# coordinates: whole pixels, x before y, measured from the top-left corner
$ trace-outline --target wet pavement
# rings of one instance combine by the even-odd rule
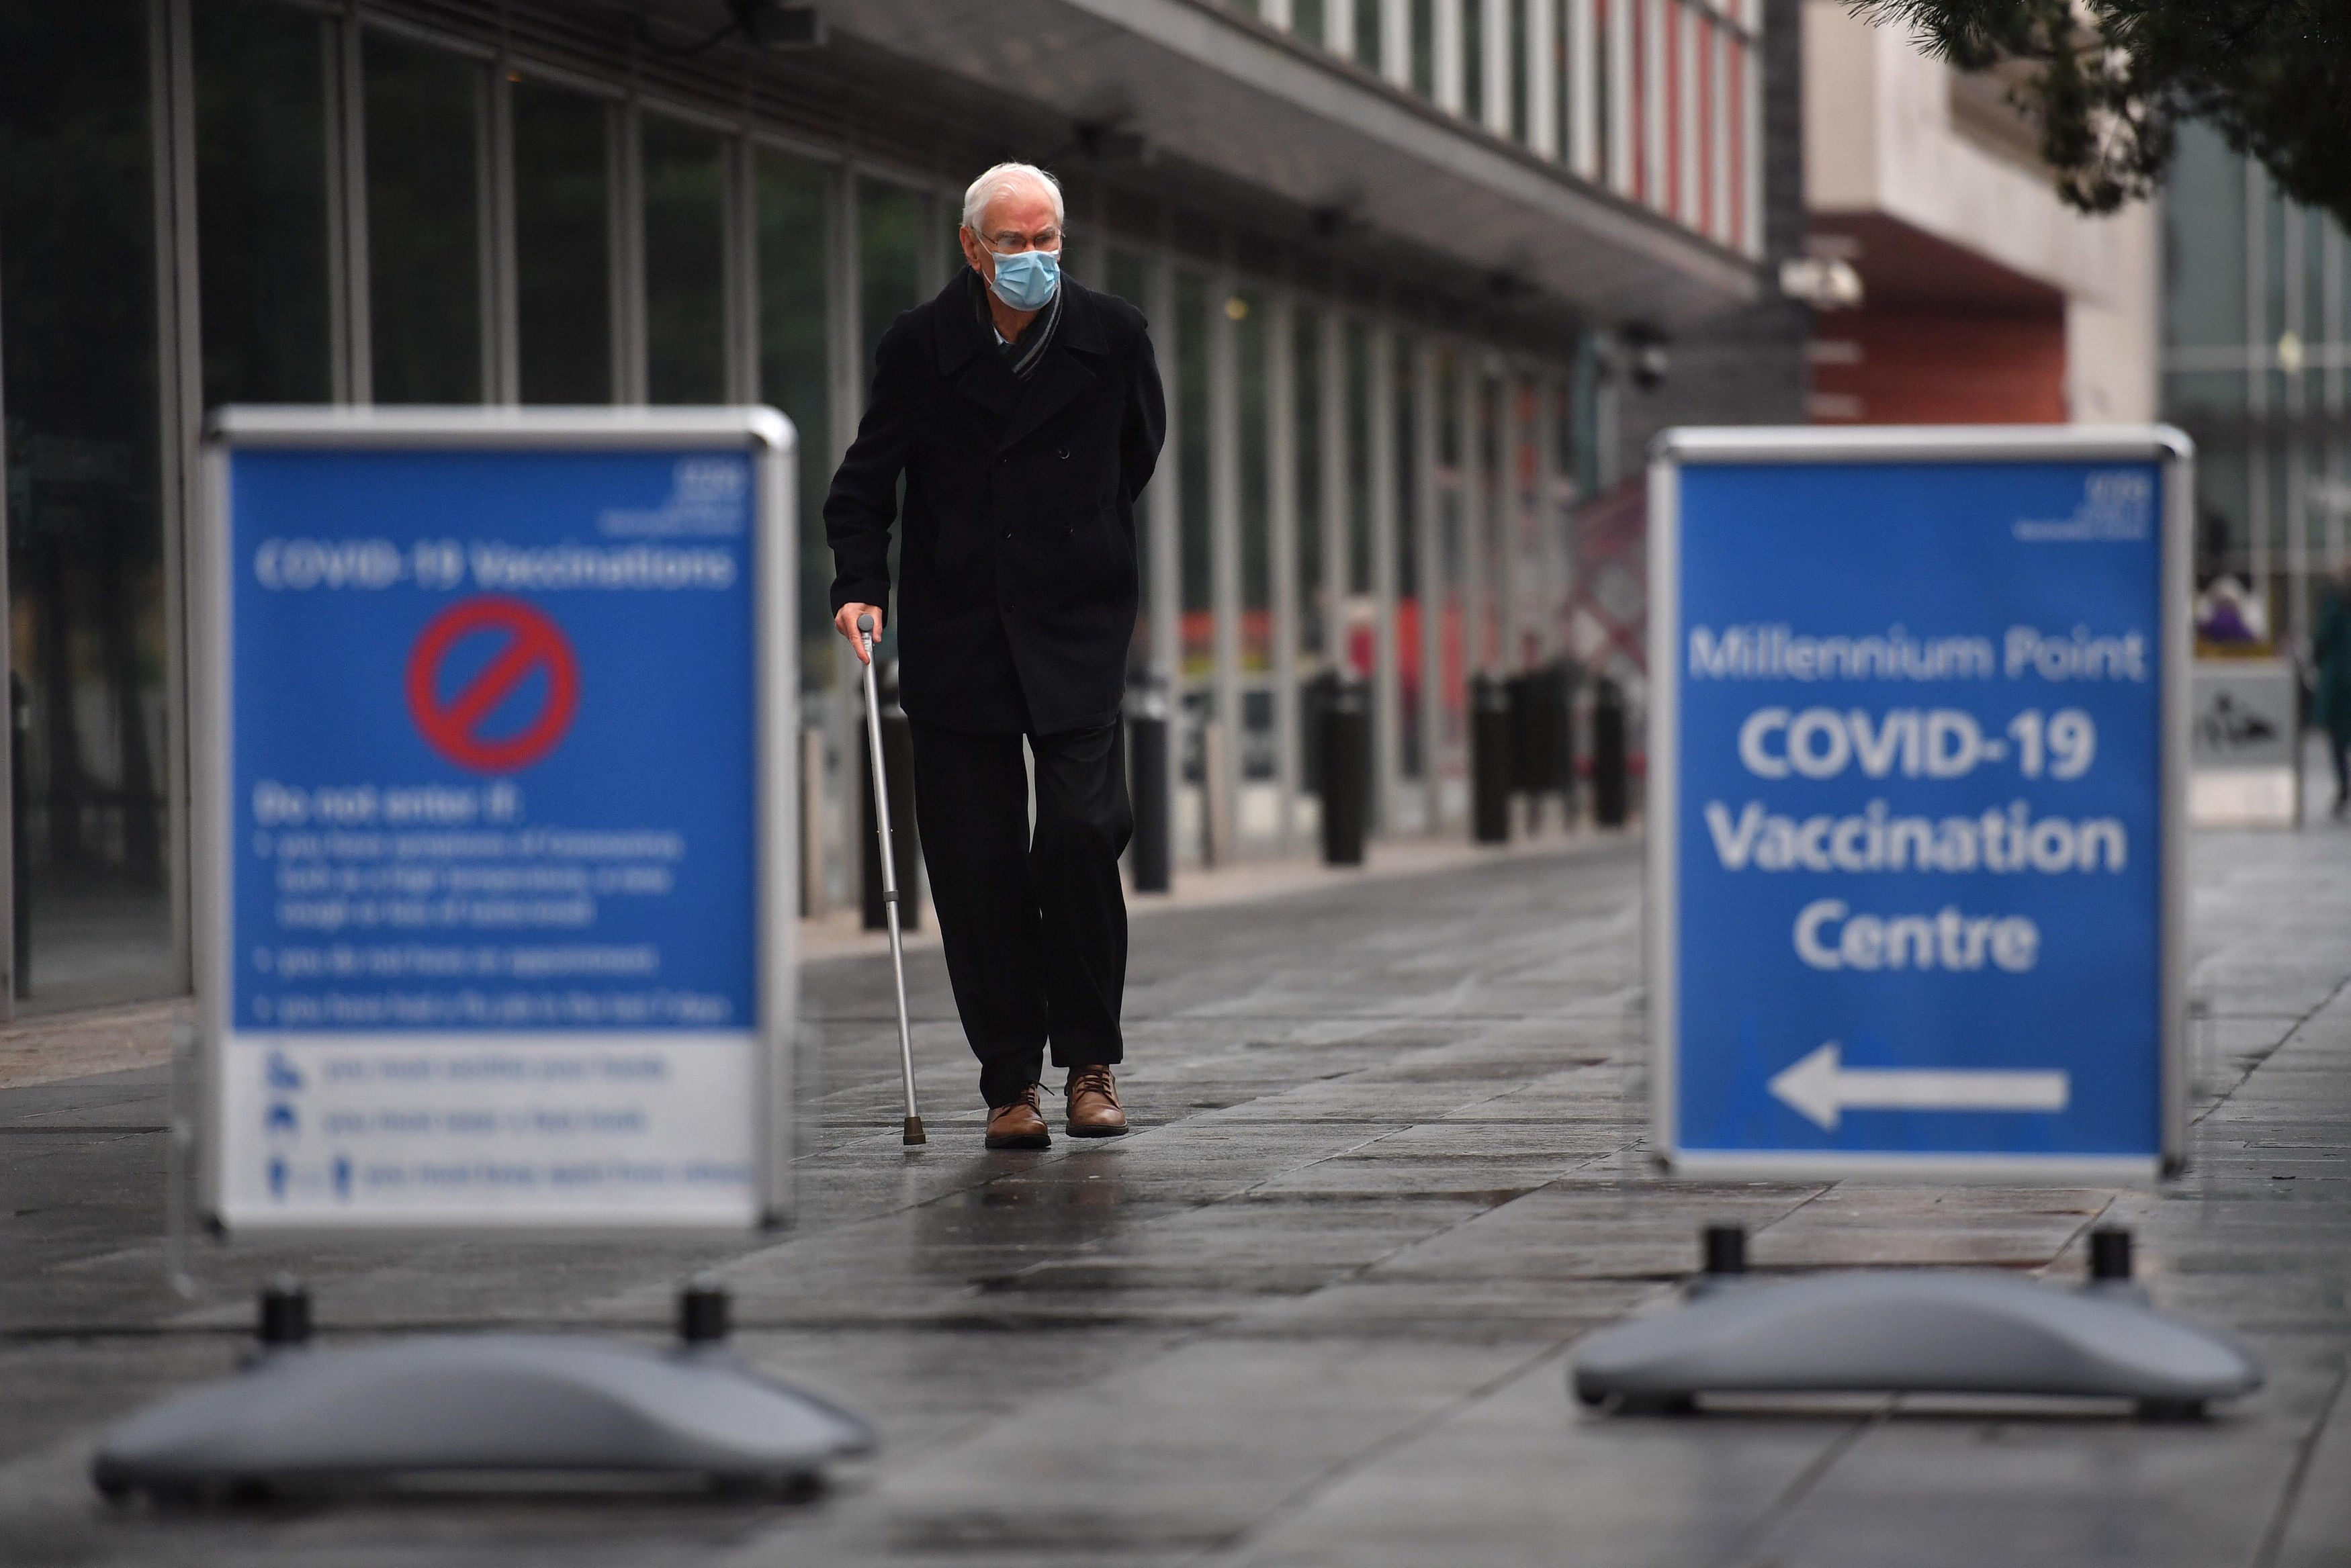
[[[887,961],[837,958],[803,971],[810,1034],[800,1221],[785,1236],[736,1241],[441,1241],[200,1249],[196,1303],[167,1290],[162,1256],[164,1073],[149,1068],[0,1092],[0,1563],[1071,1563],[1769,1565],[2351,1563],[2351,830],[2198,839],[2191,990],[2201,1004],[2190,1170],[2158,1191],[1664,1181],[1639,1149],[1639,853],[1615,843],[1137,919],[1128,1009],[1130,1137],[1030,1153],[983,1152],[971,1070],[934,950],[910,970],[931,1146],[901,1149]],[[519,1324],[662,1336],[678,1281],[707,1270],[733,1289],[741,1353],[870,1417],[883,1448],[805,1501],[430,1499],[298,1503],[214,1515],[110,1509],[85,1479],[97,1433],[145,1401],[228,1371],[246,1348],[253,1284],[283,1269],[308,1281],[329,1343],[394,1330]],[[2093,1223],[2129,1224],[2158,1303],[2237,1332],[2268,1364],[2267,1386],[2201,1424],[2143,1425],[2109,1407],[1842,1400],[1644,1419],[1583,1412],[1565,1394],[1564,1364],[1579,1335],[1673,1300],[1706,1221],[1745,1221],[1757,1268],[1958,1263],[2078,1278]]]

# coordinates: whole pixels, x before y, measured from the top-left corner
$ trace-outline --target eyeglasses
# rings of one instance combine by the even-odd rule
[[[1001,231],[983,238],[989,248],[999,254],[1016,254],[1024,250],[1058,251],[1062,237],[1057,229],[1048,226],[1033,234],[1025,235],[1016,231]]]

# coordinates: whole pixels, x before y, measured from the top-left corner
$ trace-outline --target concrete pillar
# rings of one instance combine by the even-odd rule
[[[1638,8],[1646,0],[1614,0],[1606,14],[1606,68],[1609,79],[1605,159],[1607,183],[1618,194],[1629,197],[1635,188],[1633,90],[1633,40]]]
[[[1528,7],[1526,30],[1528,47],[1524,68],[1529,105],[1528,122],[1528,147],[1545,159],[1557,159],[1561,152],[1561,136],[1556,93],[1557,67],[1553,0],[1518,0]]]
[[[1556,374],[1545,374],[1536,383],[1537,490],[1535,514],[1542,569],[1539,578],[1542,589],[1538,604],[1538,627],[1542,656],[1553,660],[1565,653],[1564,609],[1569,590],[1568,549],[1569,510],[1562,501],[1558,433],[1563,392]]]
[[[1376,610],[1373,681],[1373,826],[1382,832],[1392,827],[1400,786],[1400,689],[1397,640],[1398,518],[1396,424],[1395,333],[1391,322],[1380,317],[1373,323],[1369,372],[1368,465],[1370,470],[1371,577]]]
[[[2271,570],[2268,443],[2265,430],[2268,407],[2268,356],[2273,346],[2268,341],[2265,292],[2268,268],[2265,217],[2266,173],[2256,159],[2244,159],[2245,340],[2250,371],[2246,379],[2249,561],[2246,570],[2252,600],[2268,611]]]
[[[1526,478],[1528,451],[1524,405],[1525,381],[1514,369],[1506,366],[1497,383],[1498,452],[1499,473],[1495,504],[1501,578],[1494,585],[1499,625],[1497,654],[1503,672],[1516,671],[1523,666],[1523,636],[1530,624],[1535,571]]]
[[[1458,116],[1466,113],[1466,65],[1464,56],[1463,0],[1433,0],[1433,81],[1435,99],[1438,107]],[[1480,0],[1465,0],[1468,4],[1478,4]]]
[[[2285,605],[2283,616],[2273,632],[2280,649],[2300,649],[2309,630],[2307,624],[2309,517],[2306,480],[2308,469],[2305,428],[2307,375],[2298,363],[2283,376],[2284,414]],[[2284,308],[2284,330],[2298,342],[2309,341],[2305,306],[2310,281],[2306,276],[2305,212],[2298,203],[2283,204],[2281,265]]]
[[[1322,311],[1320,320],[1320,446],[1322,507],[1322,595],[1324,607],[1322,655],[1325,668],[1346,669],[1345,610],[1349,590],[1348,509],[1350,498],[1346,410],[1347,404],[1343,317],[1335,305]]]
[[[1298,448],[1294,307],[1291,296],[1284,289],[1269,295],[1266,333],[1268,425],[1269,543],[1271,586],[1271,675],[1280,821],[1279,848],[1289,853],[1295,836],[1294,817],[1301,778],[1301,730],[1299,708],[1299,642],[1301,627],[1298,563]]]
[[[1443,680],[1443,618],[1448,580],[1443,552],[1437,468],[1439,458],[1438,348],[1435,342],[1425,337],[1417,343],[1413,388],[1416,499],[1415,518],[1419,578],[1416,590],[1419,612],[1420,711],[1418,716],[1425,826],[1434,834],[1442,824],[1442,773],[1438,760],[1445,698]]]
[[[1323,12],[1324,46],[1332,54],[1348,60],[1354,59],[1357,41],[1353,0],[1324,0]]]
[[[1411,34],[1411,0],[1380,0],[1380,68],[1382,77],[1393,85],[1409,90],[1412,84]]]
[[[1223,732],[1224,742],[1216,759],[1219,777],[1205,780],[1204,804],[1217,803],[1224,808],[1205,813],[1212,859],[1223,860],[1233,854],[1235,822],[1228,820],[1231,804],[1238,800],[1241,730],[1240,674],[1241,525],[1239,400],[1237,326],[1231,311],[1236,282],[1228,269],[1217,272],[1207,317],[1210,584],[1213,626],[1212,720]]]
[[[1167,416],[1162,458],[1145,492],[1146,558],[1149,564],[1149,665],[1153,679],[1163,683],[1168,704],[1169,740],[1164,784],[1172,813],[1180,795],[1184,726],[1180,669],[1181,559],[1181,357],[1172,264],[1165,248],[1155,251],[1148,260],[1146,313],[1152,324],[1155,351],[1165,385]]]
[[[1457,376],[1458,417],[1460,430],[1460,529],[1462,546],[1461,614],[1464,676],[1476,674],[1488,665],[1485,630],[1489,527],[1485,465],[1480,413],[1486,377],[1479,348],[1466,343],[1458,350]]]
[[[1510,8],[1523,0],[1475,0],[1481,5],[1482,88],[1482,122],[1492,133],[1508,139],[1510,133],[1512,74]]]
[[[1599,83],[1603,80],[1594,0],[1569,0],[1568,18],[1569,124],[1564,130],[1569,163],[1574,174],[1594,182],[1602,178],[1600,153]]]

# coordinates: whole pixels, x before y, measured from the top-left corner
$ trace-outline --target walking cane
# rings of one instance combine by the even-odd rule
[[[917,1106],[911,1044],[890,808],[884,765],[877,683],[872,661],[874,621],[871,614],[862,614],[856,621],[864,655],[863,683],[868,716],[868,736],[885,909],[893,971],[905,1110],[903,1143],[909,1147],[927,1142]]]

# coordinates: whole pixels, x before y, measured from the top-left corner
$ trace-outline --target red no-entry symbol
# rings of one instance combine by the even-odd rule
[[[534,606],[508,597],[482,596],[455,603],[428,623],[413,647],[406,670],[406,695],[412,719],[427,742],[444,757],[463,767],[484,773],[515,772],[544,758],[562,738],[574,716],[578,699],[578,670],[570,644],[555,622]],[[491,739],[481,732],[486,721],[533,674],[544,672],[545,698],[536,716],[517,732]],[[444,700],[442,691],[444,667],[452,649],[474,633],[505,633],[504,646]]]

